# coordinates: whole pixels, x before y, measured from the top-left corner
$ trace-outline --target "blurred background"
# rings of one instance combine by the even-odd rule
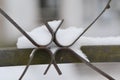
[[[41,25],[45,23],[44,22],[51,20],[60,19],[64,19],[65,21],[63,25],[62,24],[62,28],[67,28],[70,26],[74,26],[78,27],[85,28],[94,20],[103,9],[105,6],[108,0],[0,0],[0,7],[16,21],[23,29],[27,31],[31,31],[32,29]],[[111,8],[104,13],[100,18],[89,30],[84,36],[99,37],[118,36],[120,36],[120,22],[119,24],[120,18],[120,1],[118,0],[112,0],[111,4]],[[1,15],[0,16],[0,47],[14,47],[16,46],[17,38],[22,35],[18,30]]]

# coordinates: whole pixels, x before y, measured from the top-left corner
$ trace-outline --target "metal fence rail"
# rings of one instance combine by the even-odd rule
[[[83,52],[87,55],[89,60],[92,62],[120,62],[120,46],[112,45],[110,46],[82,46],[81,48]],[[11,48],[7,49],[7,48],[5,49],[0,49],[0,67],[7,66],[17,66],[26,65],[29,59],[29,56],[32,50],[33,49],[21,49]],[[78,63],[80,62],[78,58],[76,58],[73,54],[69,54],[72,52],[62,50],[57,54],[56,55],[56,62],[59,63]],[[48,64],[50,61],[50,57],[45,50],[40,50],[38,51],[37,51],[31,64],[31,65],[38,64]]]

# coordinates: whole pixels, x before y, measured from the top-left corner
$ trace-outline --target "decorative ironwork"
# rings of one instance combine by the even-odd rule
[[[103,10],[93,22],[79,35],[71,44],[67,45],[60,44],[58,40],[57,39],[56,35],[59,30],[59,29],[62,24],[64,20],[62,20],[60,24],[57,28],[56,31],[53,31],[49,24],[47,23],[49,22],[45,23],[45,24],[48,30],[52,36],[52,38],[50,42],[48,44],[44,45],[40,45],[36,43],[37,42],[33,40],[20,26],[9,16],[0,8],[0,13],[9,21],[25,36],[32,44],[36,46],[36,48],[34,48],[30,55],[30,58],[22,74],[19,79],[19,80],[23,80],[22,79],[29,67],[32,60],[33,60],[35,52],[38,50],[46,50],[51,57],[51,60],[47,68],[44,73],[45,74],[47,73],[52,63],[60,76],[62,73],[57,64],[55,58],[57,53],[61,50],[67,50],[73,53],[73,55],[77,56],[75,57],[82,61],[88,66],[99,73],[105,77],[110,80],[116,80],[108,74],[96,67],[86,60],[79,55],[71,49],[69,47],[73,45],[88,29],[93,25],[106,10],[110,8],[110,4],[111,0],[109,0],[107,4]],[[47,46],[51,44],[53,42],[60,48],[53,54]]]

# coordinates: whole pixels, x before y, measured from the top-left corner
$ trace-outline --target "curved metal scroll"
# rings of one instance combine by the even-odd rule
[[[62,21],[58,28],[57,29],[54,33],[54,39],[55,44],[59,47],[62,47],[56,51],[55,54],[56,55],[58,51],[63,50],[68,50],[72,52],[76,57],[83,61],[83,62],[94,70],[96,71],[110,80],[116,80],[109,75],[96,67],[89,62],[85,60],[85,59],[78,55],[76,54],[78,53],[76,53],[72,50],[68,48],[73,45],[86,31],[94,24],[105,11],[110,8],[110,4],[111,0],[109,0],[107,4],[103,10],[93,22],[80,34],[70,45],[64,45],[60,44],[56,37],[56,33],[58,32],[60,27],[63,22],[63,19]],[[45,72],[45,75],[49,69],[51,65],[52,64],[49,64]],[[47,23],[46,26],[50,27],[49,23],[48,25]],[[50,30],[51,33],[53,33],[53,32],[54,31]],[[55,55],[55,57],[56,57],[56,56]]]
[[[87,31],[99,18],[106,10],[106,9],[110,8],[110,4],[111,0],[109,0],[107,4],[103,10],[93,22],[79,35],[71,44],[67,45],[60,44],[58,40],[57,39],[56,35],[59,30],[59,29],[63,22],[63,19],[60,24],[57,28],[55,32],[54,32],[48,23],[45,24],[48,30],[52,36],[52,38],[48,44],[44,45],[40,45],[35,42],[20,26],[11,18],[0,8],[0,12],[4,17],[8,19],[8,21],[9,21],[23,34],[31,43],[37,47],[38,48],[33,49],[33,52],[32,50],[31,55],[27,65],[25,69],[19,79],[20,80],[22,79],[26,72],[29,67],[30,64],[34,57],[34,55],[37,50],[41,50],[42,49],[46,50],[49,55],[51,56],[51,60],[50,63],[47,68],[44,74],[46,74],[49,69],[51,65],[52,64],[53,64],[59,74],[62,74],[59,68],[56,63],[55,59],[56,55],[58,52],[58,51],[63,50],[68,50],[72,52],[72,54],[73,54],[78,58],[80,58],[78,59],[83,61],[83,62],[94,70],[101,74],[102,75],[110,80],[116,80],[109,75],[96,67],[89,62],[87,61],[79,55],[72,50],[68,48],[71,46]],[[60,48],[56,51],[54,55],[52,55],[54,54],[50,51],[51,50],[46,47],[54,41],[55,44],[59,47],[62,47]]]
[[[51,28],[47,27],[47,28],[50,33],[51,33],[52,36],[52,38],[48,44],[44,45],[40,45],[35,42],[22,28],[9,16],[7,15],[9,14],[5,13],[0,7],[0,13],[10,22],[24,35],[33,45],[37,47],[37,48],[32,51],[30,58],[27,65],[22,74],[19,80],[23,79],[22,78],[25,74],[28,68],[29,67],[32,60],[36,51],[39,49],[43,49],[47,50],[51,57],[51,60],[50,64],[52,62],[57,71],[60,76],[62,73],[54,60],[54,57],[51,51],[48,49],[47,48],[48,45],[51,44],[54,38],[53,37],[54,36],[53,33],[50,32],[50,30],[49,29]]]
[[[103,10],[95,19],[83,32],[74,40],[71,44],[67,45],[60,44],[56,37],[56,33],[58,32],[61,25],[60,23],[60,25],[54,34],[55,37],[54,42],[58,45],[56,46],[63,47],[69,47],[73,45],[85,32],[95,23],[106,10],[110,8],[110,4],[111,0],[109,0],[107,4]],[[62,21],[61,23],[63,23]]]
[[[10,22],[24,35],[31,43],[37,47],[45,47],[52,43],[53,39],[53,37],[48,44],[44,45],[37,44],[37,42],[32,39],[19,25],[10,17],[7,13],[0,8],[0,13]],[[52,33],[51,35],[53,36]],[[48,28],[48,27],[47,26],[47,28]],[[49,31],[49,30],[48,29],[48,31]]]
[[[53,63],[54,66],[58,73],[60,74],[62,74],[62,73],[58,67],[55,61],[53,54],[52,53],[49,49],[46,48],[36,48],[32,50],[31,54],[30,54],[30,58],[28,62],[27,65],[24,70],[21,76],[20,76],[19,80],[22,80],[23,77],[23,78],[28,69],[31,62],[31,63],[37,50],[38,51],[38,50],[45,50],[48,53],[51,59],[51,61],[50,61],[51,64]],[[51,62],[53,62],[51,63]]]

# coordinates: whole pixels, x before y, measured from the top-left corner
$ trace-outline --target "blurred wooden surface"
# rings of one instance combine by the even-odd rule
[[[92,62],[120,62],[120,46],[112,45],[114,46],[110,45],[112,46],[82,46],[81,49],[88,57],[88,59]],[[0,64],[1,68],[3,66],[15,66],[26,65],[28,60],[29,60],[29,56],[32,50],[33,49],[23,49],[9,48],[9,49],[7,48],[5,49],[0,49]],[[80,60],[76,58],[71,52],[67,51],[59,51],[56,56],[56,59],[57,63],[77,63],[82,61],[78,61]],[[45,50],[41,50],[37,51],[33,60],[31,64],[33,65],[34,64],[48,64],[50,61],[50,57]]]

